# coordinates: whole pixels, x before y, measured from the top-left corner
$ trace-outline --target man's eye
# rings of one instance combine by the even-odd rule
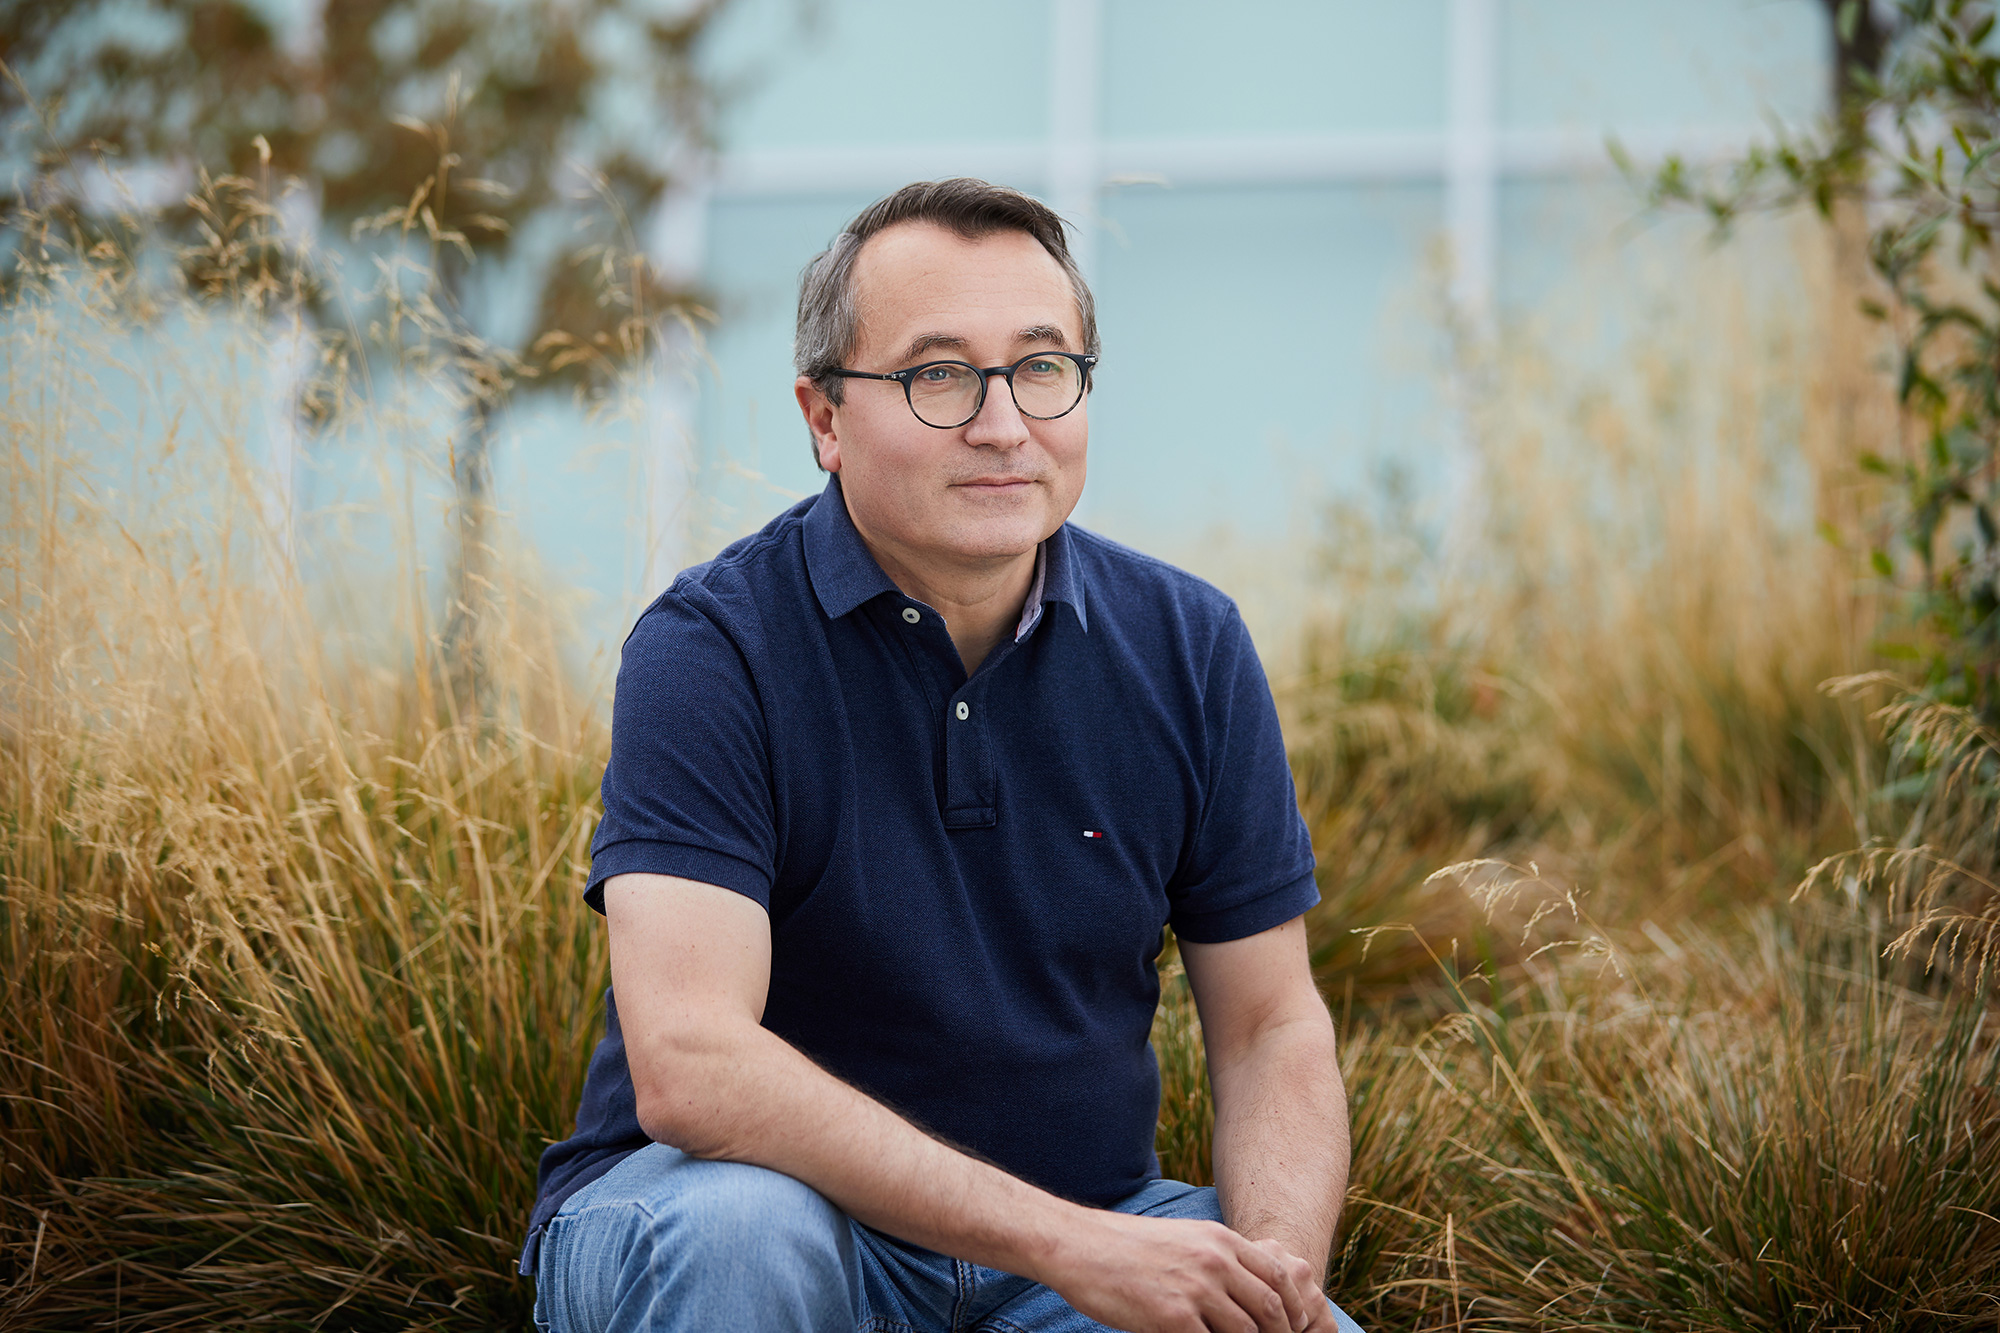
[[[918,378],[924,382],[933,383],[944,383],[956,378],[955,368],[943,365],[936,365],[924,368],[918,372]]]
[[[1030,375],[1043,376],[1058,374],[1061,369],[1059,363],[1051,359],[1040,359],[1026,363],[1020,368]]]

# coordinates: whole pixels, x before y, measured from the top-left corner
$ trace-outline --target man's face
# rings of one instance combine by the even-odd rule
[[[1087,401],[1054,421],[1021,415],[1003,377],[992,377],[980,413],[961,427],[939,430],[916,419],[898,382],[849,380],[842,405],[833,406],[802,377],[796,393],[817,440],[822,466],[840,475],[848,510],[869,545],[915,573],[983,565],[1028,553],[1067,519],[1086,480]],[[1035,350],[1082,351],[1080,314],[1064,272],[1031,235],[1006,230],[971,241],[931,224],[905,222],[871,237],[857,257],[853,278],[859,321],[858,342],[845,368],[880,374],[935,360],[961,360],[981,368],[1011,364]]]

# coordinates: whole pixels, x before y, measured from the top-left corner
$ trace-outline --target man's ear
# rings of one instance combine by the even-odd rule
[[[795,396],[811,435],[817,461],[822,470],[837,474],[840,469],[839,439],[835,421],[835,407],[809,377],[801,375],[795,379]]]

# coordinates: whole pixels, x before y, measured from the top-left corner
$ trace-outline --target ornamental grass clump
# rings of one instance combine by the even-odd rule
[[[1822,508],[1860,508],[1882,488],[1839,453],[1828,404],[1837,372],[1794,306],[1750,306],[1728,255],[1676,276],[1675,303],[1633,331],[1615,363],[1579,366],[1562,354],[1582,317],[1511,329],[1502,349],[1462,372],[1479,388],[1465,419],[1473,490],[1447,539],[1422,546],[1404,535],[1422,524],[1391,506],[1336,509],[1327,538],[1335,620],[1319,627],[1283,696],[1302,807],[1315,834],[1326,901],[1316,918],[1315,959],[1330,993],[1435,990],[1434,968],[1416,938],[1504,949],[1506,941],[1453,885],[1428,878],[1441,865],[1502,854],[1586,894],[1598,918],[1632,929],[1784,898],[1812,865],[1884,831],[1892,813],[1875,798],[1889,756],[1871,699],[1821,690],[1822,683],[1884,665],[1874,650],[1884,597],[1866,576],[1865,548],[1815,522]],[[1771,230],[1760,258],[1796,268],[1804,309],[1833,298],[1811,279],[1824,254],[1811,231]],[[1383,923],[1415,926],[1417,935],[1356,934]],[[1888,396],[1871,378],[1848,393]]]
[[[124,252],[63,253],[55,236],[43,262],[20,271],[0,314],[5,366],[0,496],[0,1273],[0,1327],[525,1327],[530,1291],[511,1272],[541,1146],[568,1131],[607,973],[601,928],[579,898],[605,741],[596,706],[556,665],[567,631],[520,570],[492,552],[474,692],[443,650],[441,587],[414,539],[344,548],[334,529],[292,530],[273,496],[269,379],[296,364],[297,311],[263,301],[200,300],[156,279],[162,265]],[[316,442],[392,479],[413,461],[410,450],[371,454],[369,440],[399,440],[398,393],[449,397],[453,389],[380,355],[361,359],[377,396],[341,402]],[[360,591],[374,615],[362,625],[338,624],[325,608]],[[395,531],[399,505],[384,504],[367,532]],[[416,488],[402,513],[433,523]],[[310,542],[311,579],[295,557]]]
[[[1684,929],[1647,953],[1547,958],[1511,976],[1453,982],[1454,1012],[1387,1047],[1372,1039],[1351,1073],[1360,1163],[1336,1279],[1367,1293],[1356,1316],[1396,1327],[1967,1328],[1990,1326],[2000,1283],[2000,1043],[1986,996],[1955,1003],[1907,986],[1880,959],[1885,936],[1848,914],[1765,910],[1735,939]]]

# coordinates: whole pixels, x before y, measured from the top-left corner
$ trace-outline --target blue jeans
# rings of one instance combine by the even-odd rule
[[[696,1159],[665,1145],[653,1143],[568,1199],[543,1236],[537,1272],[536,1325],[553,1333],[734,1333],[1080,1333],[1101,1328],[1044,1285],[904,1243],[851,1220],[810,1187],[779,1173],[749,1165]],[[1159,1179],[1115,1207],[1122,1213],[1221,1220],[1214,1189]],[[1358,1326],[1335,1307],[1343,1333],[1360,1333]]]

